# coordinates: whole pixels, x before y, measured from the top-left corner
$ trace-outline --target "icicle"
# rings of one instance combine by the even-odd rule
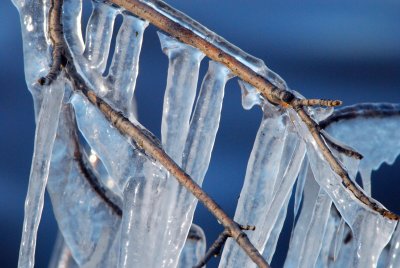
[[[286,216],[286,210],[292,189],[301,167],[305,154],[305,144],[298,137],[296,133],[292,132],[293,131],[288,125],[288,134],[285,141],[278,174],[275,186],[273,198],[266,213],[266,217],[264,218],[264,222],[260,222],[256,229],[259,234],[256,239],[256,244],[261,245],[260,250],[264,250],[265,255],[270,261],[275,251],[275,247],[280,234],[279,230],[283,227],[284,220]],[[264,249],[266,243],[269,243],[268,252]],[[249,259],[246,267],[252,265]],[[283,215],[283,219],[279,218]],[[270,233],[274,233],[273,237]]]
[[[344,220],[341,218],[340,222],[335,238],[333,257],[335,261],[338,258],[339,254],[339,252],[343,243],[344,237],[345,232],[344,234],[346,224]]]
[[[263,256],[267,261],[270,264],[274,255],[279,238],[286,218],[288,205],[289,203],[290,196],[288,196],[279,213],[276,221],[269,235],[269,237],[263,251]]]
[[[88,67],[97,71],[103,73],[106,67],[109,51],[113,30],[115,18],[117,14],[117,10],[109,5],[105,3],[96,1],[92,1],[93,11],[90,17],[87,27],[86,33],[86,37],[85,50],[83,54],[88,61]]]
[[[285,261],[285,267],[310,267],[314,267],[317,261],[318,256],[322,245],[322,240],[328,220],[330,212],[330,209],[332,202],[330,198],[324,191],[325,190],[320,189],[317,199],[316,199],[313,211],[312,216],[309,223],[307,227],[307,233],[305,234],[304,241],[302,241],[302,246],[296,249],[299,251],[299,258],[294,264],[292,259],[288,262],[287,266]]]
[[[385,267],[389,268],[393,268],[400,267],[400,227],[398,224],[397,227],[395,231],[391,240],[389,253],[388,253],[386,266]]]
[[[197,83],[200,63],[204,56],[200,51],[195,48],[180,42],[163,34],[158,33],[163,51],[169,57],[169,64],[167,82],[164,98],[163,115],[161,129],[163,147],[171,158],[180,165],[182,159],[182,155],[189,127],[189,122],[193,104],[196,93]]]
[[[146,171],[155,172],[158,168],[152,163],[146,160],[143,166],[149,166],[143,168],[144,173],[130,179],[124,190],[124,197],[123,216],[121,230],[121,244],[118,267],[155,267],[155,252],[153,246],[154,239],[157,239],[156,234],[156,230],[162,228],[157,220],[158,214],[163,207],[160,190],[165,183],[165,175],[161,173],[146,174]]]
[[[193,47],[180,42],[163,34],[158,33],[163,51],[169,58],[169,63],[166,88],[164,98],[163,113],[161,127],[161,134],[163,147],[169,156],[177,163],[181,166],[182,156],[189,128],[189,122],[196,91],[200,63],[204,56],[200,51]],[[163,213],[160,217],[162,224],[165,225],[165,229],[158,229],[159,233],[154,235],[158,238],[158,246],[162,245],[161,250],[158,256],[158,262],[155,266],[162,267],[177,264],[169,256],[169,250],[176,251],[173,257],[178,258],[181,247],[177,247],[171,239],[175,240],[177,234],[170,229],[179,228],[179,220],[174,218],[176,206],[175,200],[182,188],[174,178],[167,179],[166,190],[163,197],[163,204],[169,204],[164,206]],[[188,233],[184,233],[182,237],[177,237],[182,240],[182,247]]]
[[[400,110],[400,105],[394,104],[360,104],[358,105],[346,107],[337,111],[333,116],[338,118],[326,127],[326,131],[335,138],[346,144],[351,146],[364,156],[360,164],[359,170],[362,178],[363,188],[369,196],[371,193],[371,172],[378,169],[382,163],[393,164],[400,151],[400,133],[398,130],[400,127],[400,114],[396,111]]]
[[[185,171],[201,186],[211,158],[211,153],[215,140],[219,124],[225,84],[232,76],[229,70],[221,64],[210,60],[208,71],[203,80],[191,123],[184,151],[183,161],[182,165]],[[185,189],[181,186],[177,184],[176,192],[169,197],[170,211],[166,234],[166,240],[168,244],[162,257],[164,265],[174,267],[178,261],[178,257],[190,227],[193,217],[194,210],[197,202],[195,198]]]
[[[295,121],[299,132],[307,142],[307,150],[312,170],[317,181],[324,190],[329,194],[343,218],[348,223],[351,228],[356,241],[356,253],[353,260],[352,267],[376,267],[380,253],[388,242],[395,228],[396,222],[383,217],[364,205],[362,202],[355,198],[354,194],[345,188],[340,177],[332,171],[309,132],[306,128],[301,120],[297,116],[294,111],[290,111],[292,119]]]
[[[306,155],[305,157],[300,170],[296,186],[295,196],[294,211],[294,220],[295,220],[298,214],[299,208],[300,210],[300,205],[302,201],[304,186],[309,170],[309,163],[308,158]]]
[[[315,181],[313,174],[310,168],[309,168],[305,176],[306,176],[304,188],[303,199],[301,210],[300,214],[294,229],[292,232],[292,236],[290,241],[289,248],[285,262],[285,267],[297,267],[301,260],[302,252],[301,252],[304,247],[304,243],[306,239],[309,228],[311,222],[313,217],[315,204],[319,194],[320,188]]]
[[[264,116],[256,138],[248,164],[243,187],[240,196],[234,218],[236,222],[244,223],[256,226],[256,230],[248,233],[250,239],[258,250],[265,245],[257,240],[261,234],[258,229],[265,221],[270,204],[272,200],[278,174],[287,132],[287,117],[277,108],[265,102],[264,111]],[[230,239],[227,240],[221,259],[220,267],[243,267],[247,259],[244,252]]]
[[[202,229],[196,224],[192,224],[187,238],[184,246],[181,253],[177,267],[182,268],[192,267],[199,263],[199,262],[206,252],[206,238]]]
[[[63,30],[66,41],[73,55],[79,57],[83,53],[84,47],[82,33],[81,19],[82,15],[82,1],[72,0],[63,0],[63,9],[62,18]]]
[[[333,205],[330,210],[330,215],[326,226],[324,235],[322,239],[322,245],[315,267],[329,267],[329,264],[337,259],[337,256],[334,255],[334,250],[335,244],[338,239],[337,237],[339,230],[344,222],[340,217],[337,212],[337,211]],[[342,235],[341,238],[342,240]]]
[[[23,44],[24,58],[24,63],[25,79],[29,90],[33,97],[35,113],[35,119],[37,120],[41,106],[43,89],[37,82],[38,78],[47,75],[51,61],[51,54],[49,50],[50,39],[48,39],[47,26],[49,7],[49,1],[36,1],[12,0],[13,3],[19,11]]]
[[[136,113],[133,98],[135,87],[139,69],[139,57],[142,45],[144,31],[149,23],[128,14],[123,14],[123,21],[118,33],[116,41],[116,46],[107,80],[108,80],[112,89],[110,93],[112,96],[106,98],[112,100],[113,106],[122,111],[128,118],[132,119]]]
[[[52,151],[58,123],[60,109],[64,93],[64,79],[59,79],[49,86],[43,87],[43,101],[36,128],[35,141],[35,145],[29,181],[28,191],[25,203],[25,212],[22,236],[19,257],[18,267],[34,267],[34,261],[37,233],[43,207],[45,189],[47,182]]]
[[[81,266],[87,265],[108,267],[107,265],[115,266],[111,249],[119,228],[120,220],[115,209],[110,203],[105,201],[104,197],[114,201],[112,197],[107,195],[102,189],[97,189],[92,185],[95,183],[102,185],[100,181],[94,182],[94,178],[87,171],[82,158],[76,157],[83,148],[78,148],[78,139],[75,127],[75,122],[69,106],[65,105],[61,114],[57,137],[54,146],[49,179],[47,188],[51,198],[54,212],[59,228],[62,233],[66,243],[77,263]]]

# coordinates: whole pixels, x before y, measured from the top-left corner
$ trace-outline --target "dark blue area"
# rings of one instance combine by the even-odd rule
[[[335,1],[331,3],[319,1],[281,1],[199,0],[185,1],[181,0],[169,2],[246,51],[263,59],[267,65],[281,75],[293,89],[297,90],[307,97],[336,98],[343,100],[345,104],[376,101],[400,102],[400,2],[392,1]],[[1,83],[0,114],[0,212],[1,218],[0,267],[16,267],[22,227],[24,200],[28,181],[34,134],[34,122],[32,102],[24,81],[22,46],[18,13],[9,1],[0,1],[0,79]],[[262,114],[257,108],[247,112],[241,108],[239,87],[235,78],[227,86],[220,127],[210,167],[205,179],[204,188],[232,216],[242,184],[248,158]],[[168,62],[161,49],[154,27],[149,27],[145,34],[139,77],[137,85],[137,98],[141,122],[158,136],[160,131],[163,92],[165,88]],[[399,212],[399,188],[398,162],[393,166],[385,166],[379,171],[374,173],[373,195],[389,208]],[[47,199],[39,233],[36,261],[36,267],[46,267],[57,228]],[[202,226],[210,244],[222,229],[211,215],[200,204],[194,221]],[[277,258],[273,263],[275,267],[280,267],[286,253],[284,243],[280,243],[277,252]],[[204,59],[200,79],[209,64]],[[208,267],[215,267],[217,262],[213,261]],[[286,241],[291,233],[284,232]],[[90,11],[86,9],[85,14],[89,15]]]

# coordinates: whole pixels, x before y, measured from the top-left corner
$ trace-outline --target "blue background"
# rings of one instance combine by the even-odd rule
[[[261,58],[274,70],[284,78],[290,87],[308,97],[335,98],[343,100],[346,105],[361,102],[400,102],[400,1],[277,1],[201,0],[184,1],[168,1],[168,2],[251,54]],[[34,122],[32,102],[24,81],[22,47],[18,14],[10,1],[0,1],[0,8],[0,130],[0,267],[16,267],[23,220],[23,209],[33,148]],[[220,130],[217,139],[211,164],[203,188],[216,199],[229,214],[233,215],[245,172],[247,161],[261,117],[260,109],[245,111],[241,108],[240,93],[236,79],[232,79],[227,85]],[[141,122],[158,136],[160,131],[163,92],[166,82],[167,58],[162,53],[154,27],[149,27],[145,34],[140,66],[140,72],[136,90]],[[395,211],[400,212],[398,173],[400,163],[390,167],[385,164],[382,169],[374,173],[373,196]],[[39,232],[36,261],[36,267],[46,267],[56,232],[56,226],[51,210],[51,205],[47,199]],[[214,219],[200,204],[196,214],[195,222],[202,226],[207,235],[208,242],[212,242],[222,229]],[[288,231],[286,231],[282,241],[278,246],[277,257],[273,262],[274,267],[280,267],[285,256]],[[207,60],[203,60],[200,81],[207,67]],[[84,10],[85,22],[90,13],[89,4]],[[208,267],[217,265],[214,260]]]

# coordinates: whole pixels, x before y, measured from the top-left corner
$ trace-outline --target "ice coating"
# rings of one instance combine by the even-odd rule
[[[117,234],[120,223],[120,219],[115,212],[94,189],[90,178],[85,169],[82,159],[76,157],[77,150],[81,150],[84,148],[78,148],[76,128],[75,121],[71,112],[72,108],[66,103],[62,110],[57,136],[54,146],[49,179],[47,188],[52,202],[54,212],[59,228],[70,251],[77,263],[81,266],[88,265],[97,266],[101,265],[112,264],[110,256],[110,250]]]
[[[196,224],[192,224],[187,238],[184,246],[180,255],[179,260],[177,267],[180,268],[192,267],[199,263],[201,259],[205,254],[206,250],[206,238],[203,230]]]
[[[113,107],[118,107],[128,118],[133,119],[136,113],[136,109],[133,97],[139,69],[139,57],[142,45],[144,31],[149,23],[131,15],[123,13],[123,21],[118,33],[116,41],[116,46],[109,72],[107,79],[112,89],[110,93],[111,96],[107,96],[107,99],[112,100]]]
[[[51,59],[51,54],[49,47],[50,42],[47,33],[47,25],[49,6],[49,0],[39,1],[14,0],[12,1],[18,10],[20,16],[22,37],[23,45],[25,78],[27,86],[33,97],[35,113],[35,118],[37,119],[41,105],[42,99],[42,87],[37,83],[37,79],[48,74]]]
[[[43,207],[45,190],[49,174],[49,170],[53,146],[56,134],[59,117],[64,91],[64,80],[60,78],[51,85],[43,87],[43,100],[36,126],[35,141],[32,163],[30,174],[28,190],[25,202],[25,207],[23,228],[18,263],[18,267],[34,267],[36,242],[37,234]]]
[[[325,160],[323,156],[308,130],[297,116],[294,111],[290,110],[290,115],[297,127],[300,135],[307,141],[307,150],[310,162],[315,178],[318,183],[326,192],[331,198],[343,218],[349,225],[355,238],[355,253],[351,263],[352,267],[376,267],[380,253],[389,241],[393,232],[397,222],[387,219],[364,205],[359,200],[355,198],[354,194],[344,187],[339,176],[333,171]]]
[[[257,134],[249,160],[247,167],[245,179],[236,210],[234,220],[237,222],[253,225],[257,227],[255,231],[248,232],[249,239],[253,242],[256,248],[260,250],[265,244],[257,239],[262,235],[259,228],[266,221],[267,213],[273,197],[274,188],[277,180],[285,142],[287,135],[287,116],[277,108],[265,102],[264,111],[264,116]],[[228,239],[221,257],[220,267],[243,267],[247,260],[244,252],[230,239]]]
[[[191,122],[190,127],[183,154],[182,168],[200,185],[201,185],[209,165],[212,150],[215,140],[219,124],[224,92],[225,84],[232,76],[229,70],[221,64],[210,60],[208,70],[203,80]],[[162,258],[164,260],[163,265],[175,267],[178,260],[179,253],[181,250],[193,218],[194,210],[197,202],[193,195],[189,192],[181,185],[177,185],[175,194],[169,197],[171,209],[169,213],[170,220],[167,226],[166,239],[168,245]],[[179,221],[181,224],[174,224]]]
[[[125,137],[115,128],[111,124],[98,109],[89,103],[89,101],[79,94],[75,94],[71,99],[71,102],[74,107],[78,126],[82,134],[92,149],[101,160],[110,176],[110,180],[114,181],[115,187],[111,187],[114,193],[122,198],[124,189],[126,182],[138,172],[137,165],[140,161],[141,152]],[[109,183],[105,182],[103,183],[106,185]]]
[[[387,257],[385,267],[389,268],[393,268],[400,267],[400,227],[398,224],[397,227],[394,233],[390,243],[390,248]]]
[[[376,115],[372,114],[373,111],[377,112],[400,111],[400,105],[390,104],[364,104],[362,105],[346,107],[346,109],[357,108],[357,110],[353,112],[353,116],[348,118],[334,122],[327,127],[326,131],[334,137],[344,143],[351,146],[364,156],[360,164],[359,170],[362,180],[364,190],[371,195],[371,172],[378,169],[382,163],[393,164],[400,151],[400,134],[398,130],[400,127],[400,113],[389,115]],[[369,115],[362,111],[365,111],[371,111]]]
[[[241,89],[242,95],[241,93],[242,99],[242,106],[245,110],[249,110],[255,105],[261,105],[263,101],[263,100],[260,93],[256,88],[249,84],[240,80],[239,79],[239,84]]]
[[[263,76],[276,86],[283,89],[287,87],[283,79],[277,74],[268,68],[262,60],[252,56],[230,43],[220,36],[211,31],[185,14],[173,8],[164,2],[157,0],[141,0],[141,2],[153,8],[173,21],[177,22],[197,35],[201,37],[225,52],[233,56],[240,62],[254,71]]]

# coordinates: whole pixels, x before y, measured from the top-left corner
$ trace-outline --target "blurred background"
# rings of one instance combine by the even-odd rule
[[[323,1],[221,0],[217,1],[207,0],[170,0],[169,4],[181,10],[249,53],[263,59],[269,67],[282,76],[291,88],[310,98],[331,98],[343,100],[345,105],[363,102],[400,102],[400,1]],[[34,120],[32,102],[24,80],[22,47],[19,16],[11,1],[0,1],[0,87],[1,91],[0,104],[0,267],[16,267],[22,227],[24,202],[28,182],[34,135]],[[204,188],[229,214],[233,216],[245,173],[247,162],[262,115],[258,107],[246,112],[241,107],[240,91],[235,78],[227,83],[220,128],[210,166],[205,179]],[[149,27],[145,33],[136,92],[140,121],[159,137],[163,94],[165,88],[168,62],[166,57],[161,51],[155,27]],[[395,181],[399,178],[400,160],[392,166],[383,165],[381,169],[373,174],[373,196],[390,209],[400,213],[400,184]],[[47,198],[39,231],[36,260],[36,267],[46,267],[50,256],[57,229],[50,202]],[[203,207],[199,204],[194,221],[204,229],[209,244],[213,242],[222,228]],[[290,233],[287,228],[278,245],[276,256],[272,263],[273,267],[281,267],[285,257]],[[85,0],[83,26],[90,15],[90,2]],[[208,59],[202,62],[199,84],[208,66]],[[286,227],[292,226],[292,207],[290,207]],[[213,260],[208,267],[215,267],[217,262]],[[120,17],[115,25],[117,29],[121,22]]]

